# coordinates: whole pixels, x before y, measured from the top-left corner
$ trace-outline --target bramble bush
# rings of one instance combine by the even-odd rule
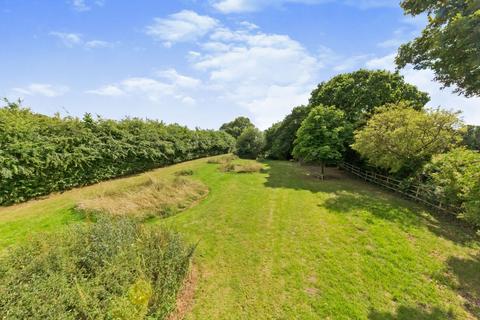
[[[140,172],[154,168],[203,157],[228,153],[233,150],[236,140],[224,131],[202,130],[191,130],[176,124],[167,125],[160,121],[129,118],[119,121],[95,118],[86,113],[83,119],[56,116],[52,117],[34,113],[16,103],[7,102],[8,106],[0,109],[0,192],[0,206],[20,202],[39,196],[76,187],[90,184],[115,177]]]
[[[40,235],[0,256],[0,319],[127,319],[131,320],[150,319],[165,319],[175,309],[177,294],[188,272],[189,264],[194,248],[187,245],[176,235],[151,226],[140,225],[129,219],[100,217],[96,223],[87,223],[75,225],[63,232],[54,234]]]

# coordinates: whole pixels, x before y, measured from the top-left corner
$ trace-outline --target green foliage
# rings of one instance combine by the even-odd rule
[[[0,257],[0,318],[7,319],[165,319],[175,307],[177,293],[188,271],[189,263],[193,248],[187,246],[175,235],[150,227],[144,227],[126,219],[108,219],[103,217],[96,223],[77,225],[62,233],[39,236]]]
[[[303,122],[297,133],[297,137],[295,141],[295,146],[293,150],[293,154],[295,158],[305,162],[322,164],[322,175],[323,169],[325,163],[330,163],[335,162],[341,159],[343,151],[345,150],[344,145],[345,140],[350,133],[350,125],[346,122],[344,112],[333,107],[320,105],[312,109],[307,117]]]
[[[292,158],[293,145],[297,130],[312,108],[319,105],[334,106],[344,112],[346,120],[352,124],[354,129],[362,127],[371,116],[376,108],[391,103],[397,103],[401,101],[409,101],[412,107],[419,110],[429,101],[428,93],[420,92],[416,87],[405,82],[402,76],[397,73],[393,73],[386,71],[359,70],[355,72],[338,75],[326,82],[320,83],[312,93],[308,106],[301,106],[296,108],[278,125],[267,130],[267,140],[266,155],[273,159],[288,159]],[[349,137],[346,144],[352,143],[353,137]],[[353,153],[347,145],[346,152]],[[355,159],[359,156],[350,155]]]
[[[0,198],[0,205],[22,202],[31,198],[84,185],[90,184],[107,179],[206,156],[228,153],[233,149],[235,141],[230,135],[223,131],[201,130],[190,130],[177,124],[167,125],[159,121],[130,118],[119,121],[94,118],[87,113],[83,119],[52,117],[36,114],[11,102],[6,108],[0,108]]]
[[[393,104],[403,101],[408,101],[410,106],[418,110],[422,108],[429,100],[428,94],[420,91],[413,85],[406,83],[400,74],[381,70],[363,70],[337,75],[327,82],[322,83],[312,92],[309,104],[315,106],[320,104],[333,106],[345,112],[345,118],[357,128],[365,123],[374,112],[375,108],[389,104]]]
[[[428,24],[419,37],[400,47],[396,61],[397,65],[402,68],[411,63],[415,69],[432,69],[435,73],[435,78],[446,86],[457,85],[456,91],[469,96],[480,96],[480,0],[446,0],[442,1],[432,0],[405,0],[400,3],[406,14],[415,16],[426,13],[428,17]]]
[[[254,127],[249,127],[244,130],[242,134],[238,137],[236,145],[236,152],[238,156],[242,158],[255,159],[260,155],[264,148],[264,138],[263,133]]]
[[[479,150],[480,152],[480,126],[471,125],[467,125],[466,128],[465,132],[463,136],[463,145],[472,150]]]
[[[228,123],[223,124],[220,128],[220,130],[225,131],[236,139],[240,136],[245,129],[255,126],[253,124],[248,117],[238,117],[232,121]]]
[[[462,207],[463,212],[460,217],[472,224],[480,228],[480,152],[469,150],[462,148],[456,148],[447,153],[433,156],[432,160],[424,166],[423,174],[426,178],[425,184],[431,187],[435,188],[437,194],[451,204],[457,206]]]
[[[267,157],[273,159],[284,159],[284,160],[292,158],[292,153],[297,130],[299,129],[303,121],[307,116],[311,109],[311,107],[303,106],[299,106],[294,108],[290,114],[286,116],[284,120],[274,125],[265,131],[266,144],[265,149]]]
[[[396,105],[387,105],[378,109],[377,113],[370,119],[364,128],[355,132],[355,143],[351,146],[373,165],[401,175],[407,175],[413,173],[422,166],[425,162],[429,161],[432,155],[446,152],[461,141],[461,132],[459,128],[462,124],[456,113],[441,110],[427,111],[419,111],[409,107],[407,103],[400,103]]]

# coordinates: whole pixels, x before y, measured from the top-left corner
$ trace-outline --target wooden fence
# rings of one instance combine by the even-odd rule
[[[340,168],[368,182],[373,183],[389,190],[400,194],[405,197],[413,200],[435,209],[439,211],[456,215],[461,212],[461,208],[449,204],[435,193],[433,188],[430,188],[426,186],[414,184],[410,184],[404,181],[387,176],[371,171],[365,170],[361,168],[345,162],[340,164]]]

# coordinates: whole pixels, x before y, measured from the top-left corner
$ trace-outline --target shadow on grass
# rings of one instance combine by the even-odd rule
[[[266,187],[275,188],[285,188],[299,190],[307,190],[314,193],[321,192],[333,194],[331,198],[319,205],[333,212],[345,214],[353,214],[363,211],[367,211],[379,218],[398,223],[404,228],[425,226],[436,235],[460,244],[470,246],[480,240],[475,231],[454,217],[449,215],[432,212],[418,204],[414,203],[386,190],[358,179],[353,178],[345,173],[334,168],[327,168],[325,181],[315,177],[315,172],[318,168],[301,166],[297,163],[282,161],[264,161],[268,165]],[[429,214],[419,214],[422,212],[429,212]]]
[[[475,257],[466,258],[450,257],[447,261],[448,269],[451,276],[453,276],[456,280],[456,289],[466,301],[465,306],[468,310],[472,312],[476,317],[480,318],[480,253]]]
[[[423,310],[419,308],[408,307],[404,306],[400,306],[397,310],[395,314],[387,312],[381,312],[373,310],[369,314],[368,319],[373,320],[439,320],[454,319],[453,313],[444,311],[438,308],[434,308],[430,311]]]

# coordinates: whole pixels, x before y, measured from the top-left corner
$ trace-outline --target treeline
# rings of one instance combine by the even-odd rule
[[[63,191],[74,187],[86,185],[112,178],[193,159],[232,152],[236,139],[223,131],[191,129],[175,124],[168,125],[160,121],[129,118],[118,121],[92,117],[88,113],[81,119],[72,117],[48,116],[34,113],[28,109],[21,107],[19,103],[11,103],[7,101],[7,106],[0,109],[0,206],[20,202],[56,191]]]
[[[464,125],[457,112],[425,108],[430,96],[405,82],[401,74],[380,70],[360,70],[355,72],[337,75],[330,80],[319,84],[312,92],[308,105],[296,107],[280,122],[273,125],[265,131],[263,155],[268,158],[285,160],[292,159],[321,165],[323,178],[323,169],[325,165],[346,161],[368,169],[391,175],[404,180],[406,184],[413,183],[422,185],[435,192],[439,198],[453,206],[461,208],[458,217],[475,226],[480,227],[480,155],[478,151],[480,144],[479,127]]]

